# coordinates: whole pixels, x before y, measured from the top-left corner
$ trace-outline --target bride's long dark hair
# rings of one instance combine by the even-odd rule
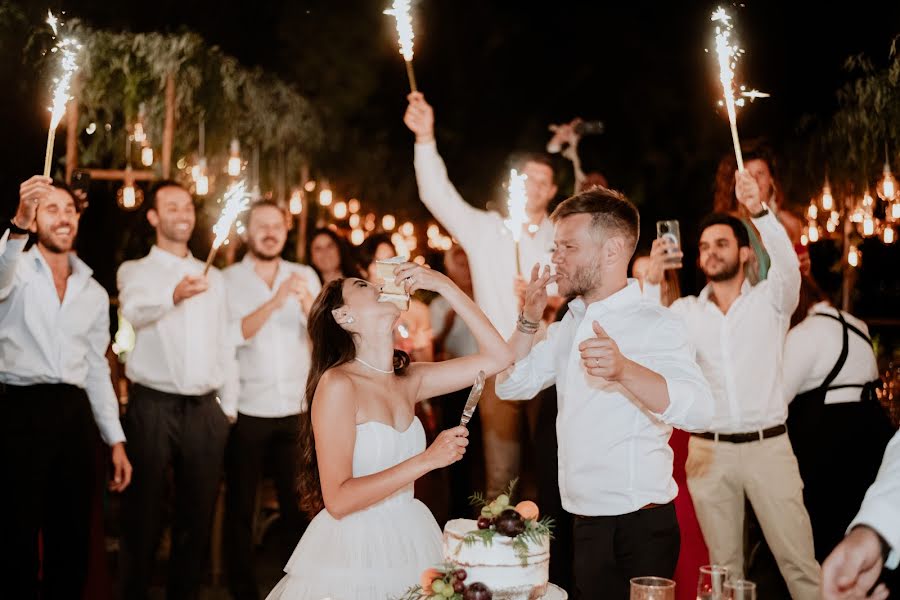
[[[340,326],[334,318],[332,311],[344,305],[343,290],[344,279],[338,279],[327,284],[316,299],[310,311],[307,328],[311,339],[311,364],[305,391],[308,409],[300,414],[298,449],[298,488],[301,507],[311,518],[324,508],[311,415],[317,387],[322,376],[330,369],[354,360],[356,356],[356,349],[352,334]],[[394,350],[394,365],[395,374],[403,375],[410,362],[409,356],[404,351]]]

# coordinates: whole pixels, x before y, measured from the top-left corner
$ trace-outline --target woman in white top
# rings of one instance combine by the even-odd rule
[[[866,325],[860,320],[831,306],[823,293],[810,278],[804,277],[801,286],[800,301],[785,343],[783,374],[789,408],[788,429],[804,484],[804,500],[812,523],[817,561],[821,562],[842,539],[868,488],[875,479],[882,456],[893,430],[875,394],[878,377],[877,365]],[[835,485],[835,474],[840,475],[840,485]]]

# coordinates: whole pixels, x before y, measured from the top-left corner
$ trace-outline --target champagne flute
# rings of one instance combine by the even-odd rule
[[[630,600],[675,600],[675,582],[669,579],[658,577],[639,577],[630,579]]]
[[[726,600],[756,600],[756,584],[750,581],[742,579],[737,579],[726,582],[724,587]]]
[[[719,565],[706,565],[700,567],[700,573],[698,583],[697,600],[725,600],[724,591],[724,586],[728,579],[728,571],[727,567]]]

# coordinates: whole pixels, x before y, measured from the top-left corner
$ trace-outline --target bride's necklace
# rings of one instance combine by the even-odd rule
[[[375,371],[385,374],[394,374],[394,370],[384,370],[374,366],[365,361],[360,358],[356,357],[354,360]]]

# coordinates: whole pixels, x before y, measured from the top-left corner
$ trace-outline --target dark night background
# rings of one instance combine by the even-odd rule
[[[726,117],[715,105],[720,92],[712,57],[703,51],[712,45],[709,17],[715,2],[491,2],[471,0],[420,0],[414,4],[415,66],[419,85],[436,109],[438,145],[455,184],[469,202],[480,207],[500,198],[512,151],[542,149],[548,138],[547,126],[579,116],[604,121],[607,133],[582,141],[585,171],[598,170],[641,206],[645,241],[654,235],[653,224],[658,218],[679,218],[685,239],[692,240],[698,218],[711,209],[716,163],[731,147]],[[412,161],[412,137],[402,122],[407,84],[391,18],[382,14],[388,0],[215,2],[164,0],[126,3],[103,0],[48,1],[50,6],[97,28],[140,31],[195,31],[248,66],[258,65],[295,84],[315,105],[326,126],[327,145],[313,160],[313,175],[329,179],[338,193],[360,196],[364,204],[422,219],[427,216],[416,195]],[[739,9],[727,4],[736,18],[736,34],[747,51],[738,73],[739,81],[773,95],[746,107],[738,118],[742,138],[767,136],[779,153],[781,174],[788,198],[800,210],[821,187],[824,165],[811,170],[806,137],[837,108],[835,93],[849,76],[842,66],[848,56],[865,52],[877,66],[886,64],[891,41],[900,31],[900,3],[865,1],[835,4],[750,0]],[[3,143],[0,214],[14,211],[18,183],[40,169],[46,135],[46,82],[35,80],[15,47],[0,40],[4,58],[0,70]],[[83,220],[79,252],[114,293],[115,256],[125,228],[141,226],[139,215],[117,218],[114,198],[95,195]],[[896,271],[898,251],[871,240],[865,246],[856,311],[871,317],[895,317],[900,294]],[[36,25],[45,17],[48,2],[17,2]],[[390,181],[390,193],[367,194],[368,181]],[[695,292],[699,283],[693,269],[686,269],[685,291]],[[561,194],[571,189],[570,169],[563,169]],[[65,128],[60,127],[56,156],[63,153]],[[815,249],[813,257],[827,254],[827,249]],[[815,266],[825,274],[828,264]]]

